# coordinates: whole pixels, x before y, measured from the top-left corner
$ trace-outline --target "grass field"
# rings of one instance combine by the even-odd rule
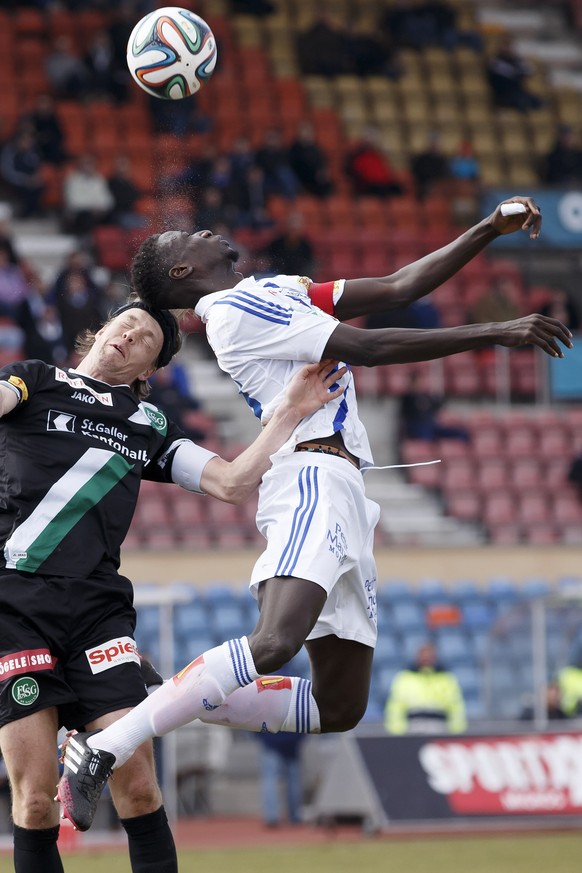
[[[582,834],[568,834],[513,836],[489,836],[477,838],[429,838],[420,836],[415,839],[371,839],[367,842],[349,843],[332,843],[314,846],[289,847],[235,848],[219,851],[180,851],[180,873],[201,873],[206,870],[215,873],[296,873],[392,873],[579,873],[582,869]],[[64,860],[66,873],[127,873],[130,869],[126,854],[108,852],[94,855],[67,855]]]

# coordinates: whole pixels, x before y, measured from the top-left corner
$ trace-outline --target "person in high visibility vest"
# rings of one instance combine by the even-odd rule
[[[582,652],[575,663],[568,665],[563,668],[558,672],[557,679],[560,691],[562,708],[568,717],[573,717],[582,716]]]
[[[465,707],[461,687],[453,673],[447,670],[438,663],[436,650],[434,645],[427,643],[422,645],[418,651],[414,664],[395,675],[385,709],[385,728],[389,734],[422,733],[463,733],[467,726]]]

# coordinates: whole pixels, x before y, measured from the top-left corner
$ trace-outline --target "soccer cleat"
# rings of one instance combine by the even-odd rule
[[[112,774],[112,770],[116,757],[111,753],[89,747],[86,740],[99,731],[72,734],[66,742],[63,756],[64,770],[58,785],[56,799],[62,804],[62,817],[68,819],[77,830],[84,831],[89,830],[94,817],[99,799],[107,781]]]

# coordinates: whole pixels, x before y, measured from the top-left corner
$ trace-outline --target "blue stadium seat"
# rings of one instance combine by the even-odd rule
[[[160,611],[158,606],[154,605],[143,605],[136,608],[137,616],[137,628],[139,632],[145,635],[155,634],[159,633],[160,621]]]
[[[551,586],[547,580],[542,578],[529,578],[524,581],[521,590],[523,598],[546,597],[551,593]]]
[[[418,591],[418,596],[421,602],[425,604],[429,604],[447,602],[451,600],[451,595],[444,582],[440,579],[433,577],[426,577],[419,582]]]
[[[240,602],[230,604],[226,604],[210,611],[208,617],[208,629],[219,642],[234,638],[238,638],[248,633],[252,630],[252,625],[249,626],[244,608]]]
[[[462,607],[463,622],[468,628],[483,627],[489,627],[493,620],[494,615],[493,610],[486,602],[476,602],[465,603]]]
[[[374,657],[375,664],[399,664],[403,662],[402,647],[399,638],[393,635],[381,631],[378,636]]]
[[[394,624],[398,631],[404,634],[415,631],[422,631],[426,630],[425,614],[424,610],[418,602],[402,600],[394,603],[392,612],[393,616]]]
[[[455,669],[454,673],[462,689],[464,698],[473,695],[480,695],[483,687],[483,682],[482,671],[473,665],[458,665]]]
[[[476,582],[472,580],[459,580],[452,585],[450,595],[453,601],[461,606],[464,602],[477,600],[482,597],[482,591]]]
[[[173,624],[175,637],[180,640],[186,640],[192,635],[205,635],[208,628],[208,617],[204,602],[200,598],[196,598],[191,601],[186,603],[177,605],[174,610]]]
[[[502,602],[507,603],[515,603],[519,598],[519,592],[513,581],[508,577],[503,577],[493,577],[489,580],[488,589],[488,594],[490,599],[493,604],[497,605]]]
[[[183,667],[194,660],[209,649],[214,647],[215,643],[213,638],[196,635],[191,636],[193,637],[176,644],[176,658]]]
[[[443,629],[436,634],[436,643],[439,661],[442,662],[445,667],[454,671],[459,664],[474,663],[474,651],[468,637],[461,633],[454,632],[458,630],[454,628]]]
[[[392,604],[400,600],[407,600],[414,599],[415,595],[409,583],[403,580],[397,578],[384,580],[378,585],[377,594],[378,601],[382,603],[385,602]]]

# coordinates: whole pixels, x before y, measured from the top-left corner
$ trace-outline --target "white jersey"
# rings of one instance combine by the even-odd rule
[[[194,310],[206,325],[207,336],[221,369],[231,376],[257,417],[266,424],[293,374],[305,364],[321,360],[324,348],[339,322],[313,304],[300,277],[281,275],[263,279],[245,278],[233,288],[203,296]],[[346,449],[360,459],[363,468],[373,463],[368,437],[358,414],[353,375],[349,369],[339,382],[344,389],[343,394],[303,420],[277,455],[288,455],[299,442],[321,439],[341,431]]]

